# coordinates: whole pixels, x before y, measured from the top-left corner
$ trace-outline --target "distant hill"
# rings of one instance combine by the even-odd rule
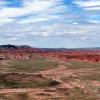
[[[17,46],[8,44],[9,45],[0,45],[0,49],[17,49],[18,47]]]
[[[9,45],[0,45],[0,49],[9,49],[13,50],[22,49],[32,49],[32,47],[25,45],[18,46],[14,45],[13,45],[7,44]]]
[[[74,48],[72,49],[79,50],[100,50],[100,47],[89,47],[85,48]]]
[[[93,47],[89,48],[69,48],[71,49],[67,48],[36,48],[26,45],[22,45],[20,46],[8,44],[9,45],[0,45],[0,49],[6,49],[13,50],[26,49],[36,49],[44,51],[60,51],[73,50],[100,50],[100,47],[95,47],[91,48]]]

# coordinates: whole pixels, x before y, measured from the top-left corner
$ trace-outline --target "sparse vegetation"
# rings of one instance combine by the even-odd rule
[[[100,69],[100,62],[91,62],[81,61],[77,61],[73,60],[75,61],[69,61],[66,63],[63,64],[66,66],[67,66],[67,68],[75,70],[73,69],[79,69],[83,68],[88,69],[86,68],[91,68],[98,69],[96,68]]]
[[[14,93],[4,94],[0,95],[0,99],[3,100],[36,100],[43,97],[44,98],[47,100],[98,100],[100,99],[99,95],[100,89],[100,72],[99,74],[100,68],[100,63],[98,62],[99,63],[76,61],[70,61],[61,63],[64,67],[65,65],[65,69],[60,69],[57,67],[61,64],[60,63],[47,60],[43,60],[38,59],[40,60],[17,60],[7,61],[7,63],[3,66],[2,70],[4,68],[9,69],[8,72],[2,73],[0,73],[0,88],[3,89],[7,88],[9,89],[13,89],[18,88],[16,89],[22,88],[20,89],[27,88],[40,89],[37,94],[25,93]],[[96,85],[91,83],[95,81],[96,82],[98,82],[97,86],[94,86]],[[56,78],[60,78],[61,82],[57,81]],[[43,75],[38,72],[40,71],[44,72],[44,73]],[[47,91],[43,91],[42,89],[47,89]],[[67,87],[61,87],[67,85],[65,86],[70,85]],[[53,76],[49,78],[49,75]],[[52,88],[55,88],[55,90],[52,90]],[[50,73],[45,73],[47,71]],[[38,73],[36,76],[35,73]],[[51,70],[53,71],[49,72]],[[71,88],[69,87],[72,86]],[[37,99],[35,98],[38,97]],[[53,78],[54,76],[55,78]],[[56,69],[58,70],[55,70]],[[64,84],[66,85],[63,85]]]
[[[40,60],[13,60],[7,61],[7,64],[2,66],[3,65],[0,65],[2,68],[2,70],[6,68],[8,71],[9,72],[21,72],[34,73],[34,72],[46,70],[51,69],[58,67],[59,64],[57,62],[49,61],[48,61],[44,59]]]

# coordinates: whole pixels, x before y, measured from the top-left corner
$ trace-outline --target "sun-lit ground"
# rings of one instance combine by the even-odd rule
[[[0,68],[0,100],[100,100],[100,63],[91,62],[73,61],[61,62],[63,61],[55,61],[44,59],[39,59],[37,60],[17,60],[1,61]]]

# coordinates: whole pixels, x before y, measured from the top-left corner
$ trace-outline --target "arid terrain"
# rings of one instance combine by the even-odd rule
[[[68,62],[62,61],[55,61],[43,59],[40,59],[36,60],[21,60],[23,61],[17,60],[5,60],[1,61],[0,68],[0,100],[100,100],[100,63],[77,61],[66,61]]]
[[[100,64],[99,60],[100,56],[100,53],[95,51],[85,51],[85,53],[82,51],[71,51],[66,53],[66,51],[56,51],[58,52],[52,51],[42,51],[36,52],[38,51],[28,50],[29,51],[24,50],[24,52],[17,50],[1,50],[0,63],[0,100],[100,100]]]

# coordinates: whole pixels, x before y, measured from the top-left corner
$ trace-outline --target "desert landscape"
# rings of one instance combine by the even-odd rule
[[[12,45],[6,45],[2,47],[1,46],[0,53],[0,100],[100,100],[100,51],[98,50],[75,50],[67,50],[57,49],[59,50],[53,49],[46,49],[34,48],[25,46],[20,47]]]
[[[0,0],[0,100],[100,100],[100,0]]]

